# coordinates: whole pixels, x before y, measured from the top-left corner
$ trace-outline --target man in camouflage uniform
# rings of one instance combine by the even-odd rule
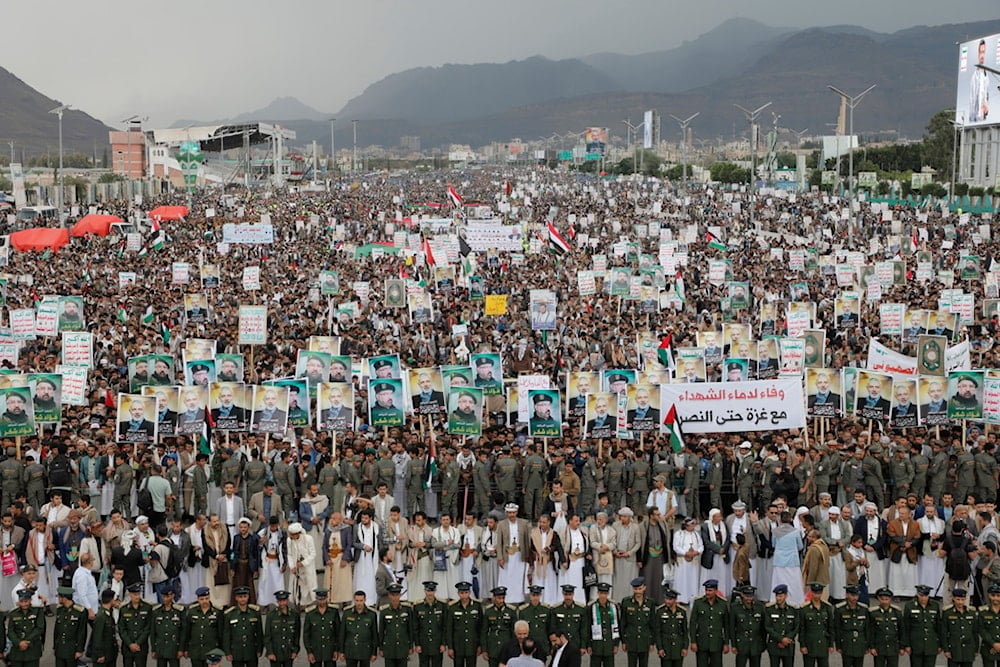
[[[528,454],[524,463],[524,484],[523,488],[524,498],[523,504],[525,517],[532,521],[536,521],[540,513],[544,499],[544,493],[546,462],[538,453],[534,444],[528,444],[527,449]],[[548,641],[546,636],[546,646]]]

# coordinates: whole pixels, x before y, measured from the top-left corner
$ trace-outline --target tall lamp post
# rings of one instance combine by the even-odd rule
[[[352,119],[353,139],[352,166],[352,174],[355,174],[357,170],[357,127],[358,119]]]
[[[749,190],[748,195],[750,198],[750,222],[752,227],[755,223],[754,181],[756,176],[756,167],[758,136],[757,125],[756,123],[757,119],[764,110],[771,106],[772,102],[768,102],[752,111],[734,103],[734,106],[744,113],[748,121],[750,129],[750,138],[752,153],[752,166],[750,175]]]
[[[855,108],[861,101],[864,96],[877,86],[873,84],[860,93],[854,96],[849,95],[843,91],[831,85],[826,86],[832,91],[839,95],[847,104],[849,111],[848,142],[849,146],[849,196],[851,215],[851,223],[848,230],[849,238],[853,238],[855,195],[855,186],[853,174],[853,150],[854,146],[853,123],[853,112]]]
[[[682,147],[682,182],[686,182],[686,170],[687,148],[687,130],[689,125],[693,119],[700,115],[700,112],[697,112],[683,120],[671,114],[669,114],[671,118],[675,120],[679,125],[681,131]]]
[[[333,178],[334,170],[336,169],[335,138],[334,123],[335,125],[336,118],[330,118],[331,148],[331,154],[330,171],[331,179]]]
[[[62,215],[63,207],[64,178],[63,163],[63,131],[62,122],[64,112],[71,109],[70,105],[63,104],[49,111],[49,113],[56,114],[58,118],[59,158],[59,174],[58,197],[58,202],[60,221],[61,226],[63,219]]]

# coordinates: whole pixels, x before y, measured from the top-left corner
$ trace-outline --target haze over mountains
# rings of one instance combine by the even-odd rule
[[[836,121],[839,101],[826,85],[857,93],[874,83],[878,86],[855,112],[856,133],[895,129],[903,136],[919,137],[931,114],[954,105],[958,52],[955,42],[1000,31],[1000,20],[907,29],[886,35],[851,25],[798,30],[764,25],[749,19],[732,19],[676,48],[635,55],[597,53],[579,58],[552,60],[537,56],[505,63],[456,64],[408,69],[373,83],[338,111],[325,114],[291,97],[278,98],[262,109],[237,114],[230,121],[277,121],[296,131],[300,145],[313,140],[329,145],[330,118],[337,117],[337,147],[344,148],[352,143],[351,119],[358,119],[358,144],[395,146],[403,135],[420,135],[423,147],[452,143],[483,144],[518,137],[527,140],[598,126],[610,127],[614,135],[624,135],[623,119],[638,123],[646,109],[655,108],[663,115],[662,136],[680,136],[668,114],[685,117],[697,111],[702,113],[693,125],[696,136],[729,138],[746,132],[746,121],[733,104],[753,108],[769,100],[781,126],[828,134],[827,124]],[[39,150],[56,145],[56,118],[44,112],[57,105],[5,71],[0,71],[0,137],[9,136]],[[108,128],[81,112],[72,112],[63,119],[66,147],[89,152],[93,144],[106,145]],[[219,121],[177,120],[175,127]]]

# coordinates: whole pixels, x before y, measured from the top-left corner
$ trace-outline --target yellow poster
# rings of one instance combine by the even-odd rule
[[[507,310],[507,295],[485,295],[485,314],[492,316],[501,316],[506,314]]]

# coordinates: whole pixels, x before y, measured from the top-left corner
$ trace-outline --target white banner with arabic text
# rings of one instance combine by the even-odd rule
[[[778,379],[741,382],[660,385],[661,414],[667,414],[671,406],[675,406],[684,434],[763,431],[805,427],[806,422],[803,386],[800,378],[780,378]]]

